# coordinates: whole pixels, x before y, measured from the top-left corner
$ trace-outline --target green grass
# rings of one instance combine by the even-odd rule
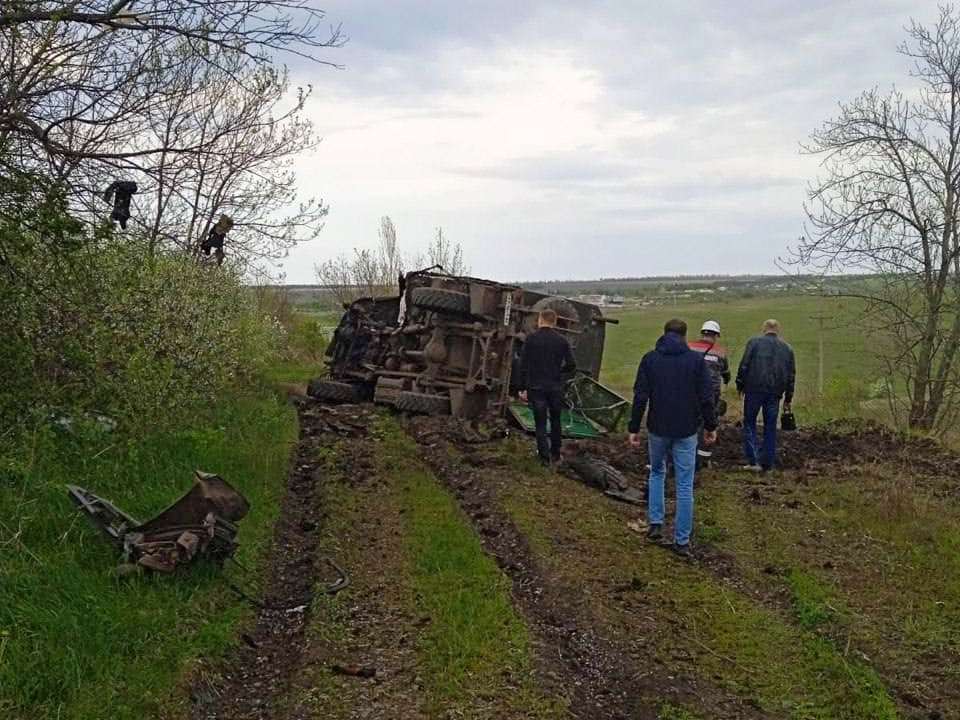
[[[643,589],[645,609],[626,612],[594,595],[595,612],[618,633],[636,633],[633,613],[653,613],[660,626],[672,628],[655,639],[662,660],[669,665],[678,646],[695,657],[691,664],[676,669],[709,678],[742,696],[755,698],[763,709],[797,720],[892,720],[898,716],[884,684],[870,665],[845,655],[830,642],[717,579],[699,567],[682,564],[668,553],[644,545],[642,540],[624,528],[622,516],[612,511],[598,494],[574,484],[565,484],[562,493],[541,483],[515,484],[506,501],[508,509],[540,558],[576,586],[600,582],[630,583]],[[823,602],[823,597],[798,584],[806,612]],[[577,548],[591,548],[586,558]]]
[[[773,296],[760,298],[607,311],[610,316],[619,319],[619,325],[607,326],[601,380],[629,398],[639,361],[644,354],[652,349],[666,321],[675,316],[688,321],[690,338],[698,336],[703,320],[714,319],[720,322],[723,332],[721,341],[730,353],[731,370],[734,376],[746,342],[760,331],[761,322],[770,317],[778,319],[783,325],[783,337],[795,350],[798,370],[796,408],[803,421],[861,415],[861,403],[873,396],[872,386],[881,375],[872,353],[867,352],[867,339],[855,331],[853,323],[856,306],[852,301],[830,298]],[[812,317],[819,314],[832,315],[824,334],[824,397],[822,405],[817,392],[818,352],[818,324]],[[732,382],[725,395],[732,407],[736,405],[736,393]]]
[[[831,594],[821,581],[807,571],[794,568],[786,575],[786,581],[791,591],[792,601],[799,625],[804,629],[813,630],[830,622],[837,613],[836,609],[831,603]]]
[[[763,570],[768,565],[789,569],[781,575],[799,624],[864,650],[883,672],[908,684],[915,680],[909,671],[930,663],[930,658],[960,656],[960,514],[955,502],[889,472],[817,479],[792,491],[798,509],[792,512],[743,502],[741,484],[732,476],[705,483],[701,497],[702,521],[726,530],[714,544],[735,556],[739,571],[757,585],[777,581]],[[771,521],[770,512],[777,512],[776,522]],[[956,667],[947,659],[945,667]]]
[[[217,406],[194,429],[154,434],[134,444],[90,428],[72,436],[46,431],[32,435],[28,445],[7,452],[0,486],[0,717],[102,719],[106,710],[117,720],[160,716],[185,699],[176,690],[198,657],[217,656],[233,643],[238,622],[249,614],[249,608],[229,591],[215,568],[198,566],[173,576],[115,577],[117,554],[76,512],[65,494],[64,483],[76,483],[108,499],[141,520],[163,508],[191,486],[193,469],[218,472],[249,498],[252,512],[241,523],[239,560],[254,567],[269,542],[297,425],[293,409],[270,397],[240,397]]]
[[[295,358],[274,362],[266,373],[266,379],[270,382],[276,384],[302,384],[319,375],[325,370],[325,366],[321,363],[301,358]]]
[[[565,716],[561,701],[543,696],[534,683],[528,630],[510,603],[510,581],[483,550],[478,538],[454,500],[416,458],[417,446],[391,421],[384,426],[384,452],[381,458],[384,468],[392,468],[399,488],[406,528],[404,542],[412,564],[412,583],[419,611],[431,619],[418,641],[418,655],[428,696],[427,710],[437,716],[442,712],[467,717],[493,717],[482,709],[490,705],[506,706],[512,716],[543,718]]]
[[[659,709],[658,714],[658,720],[700,720],[699,716],[694,714],[686,709],[672,704],[668,702],[663,704]]]

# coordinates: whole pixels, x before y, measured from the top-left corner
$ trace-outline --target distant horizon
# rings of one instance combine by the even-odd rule
[[[751,273],[735,274],[720,273],[716,274],[689,274],[584,278],[580,279],[566,278],[543,280],[523,280],[490,278],[467,273],[468,276],[508,285],[527,286],[551,284],[587,284],[607,282],[661,282],[675,280],[728,280],[751,279],[775,279],[808,280],[817,279],[862,278],[871,276],[871,272],[819,274],[810,273],[804,274]],[[267,287],[300,288],[326,288],[335,286],[328,284],[295,282],[270,283]]]

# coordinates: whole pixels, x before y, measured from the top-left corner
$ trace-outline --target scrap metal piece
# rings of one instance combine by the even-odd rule
[[[70,498],[86,516],[123,554],[123,561],[161,572],[173,572],[179,565],[188,564],[198,557],[206,557],[220,563],[233,555],[237,547],[237,526],[233,523],[243,518],[249,511],[249,502],[228,483],[217,475],[196,471],[194,484],[189,491],[155,517],[143,523],[138,522],[108,501],[76,486],[67,485]]]
[[[105,535],[113,544],[122,549],[124,542],[124,537],[130,528],[139,525],[138,521],[118,508],[108,501],[97,496],[78,486],[67,484],[68,496],[94,527]]]
[[[643,493],[637,487],[632,487],[622,473],[605,461],[594,456],[585,453],[565,457],[562,466],[584,483],[602,490],[607,496],[626,502],[639,505],[644,503]]]
[[[323,593],[332,595],[335,594],[348,587],[350,583],[349,577],[344,569],[328,556],[323,558],[338,574],[338,578],[334,581],[323,588]]]
[[[120,224],[121,229],[126,229],[127,223],[131,216],[130,209],[131,200],[132,196],[138,192],[138,187],[137,182],[129,181],[116,181],[110,184],[104,192],[103,197],[106,202],[113,202],[113,209],[110,218],[111,220]]]

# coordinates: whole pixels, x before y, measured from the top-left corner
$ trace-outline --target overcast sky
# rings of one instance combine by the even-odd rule
[[[906,84],[908,65],[895,51],[910,17],[932,23],[937,3],[904,1],[613,2],[316,0],[331,23],[342,23],[350,42],[324,56],[344,66],[341,70],[298,64],[292,68],[294,82],[315,87],[308,112],[323,140],[315,152],[297,162],[304,192],[321,196],[331,207],[322,236],[294,250],[284,264],[287,282],[313,282],[315,262],[376,243],[380,216],[391,216],[405,251],[422,249],[441,225],[448,237],[461,243],[472,274],[503,280],[613,277],[680,274],[769,272],[802,230],[805,184],[817,174],[817,160],[800,154],[799,143],[843,101],[872,86]]]

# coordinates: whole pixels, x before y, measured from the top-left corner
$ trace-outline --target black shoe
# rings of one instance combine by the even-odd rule
[[[661,524],[651,524],[648,528],[646,535],[647,540],[653,542],[659,542],[663,539],[662,526]]]
[[[689,543],[681,545],[674,543],[670,545],[670,549],[677,555],[682,558],[689,560],[693,558],[693,555]]]

